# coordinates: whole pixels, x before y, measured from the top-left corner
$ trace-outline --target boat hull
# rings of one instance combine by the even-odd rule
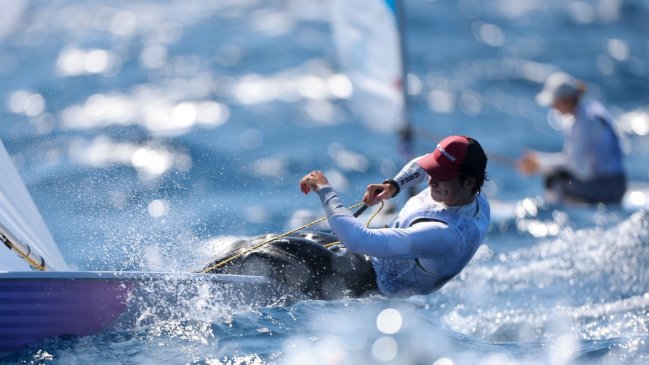
[[[262,277],[223,275],[180,274],[133,272],[14,272],[0,274],[0,352],[12,352],[49,337],[66,335],[79,336],[91,335],[117,323],[123,328],[142,323],[142,312],[155,313],[146,317],[153,321],[171,317],[178,313],[184,313],[187,308],[177,311],[172,309],[198,305],[211,306],[241,300],[254,305],[267,305],[278,297],[278,291],[272,282]]]

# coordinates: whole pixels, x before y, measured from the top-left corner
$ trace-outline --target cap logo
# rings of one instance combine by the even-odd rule
[[[448,152],[439,144],[437,144],[437,149],[447,158],[451,161],[454,162],[456,161],[456,158]]]

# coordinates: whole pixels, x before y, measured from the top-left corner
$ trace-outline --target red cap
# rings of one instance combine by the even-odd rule
[[[443,181],[449,180],[458,176],[460,172],[460,167],[465,157],[469,144],[469,140],[464,136],[449,136],[438,143],[434,151],[426,155],[417,161],[417,164],[421,166],[434,180]]]

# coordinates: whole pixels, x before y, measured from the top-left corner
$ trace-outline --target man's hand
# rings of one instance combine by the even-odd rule
[[[523,156],[517,163],[517,168],[523,173],[527,175],[533,174],[539,171],[539,164],[537,155],[534,152],[528,151]]]
[[[387,183],[381,184],[372,184],[368,185],[365,193],[362,200],[367,205],[371,206],[376,204],[383,200],[390,199],[393,195],[396,189],[391,184]]]
[[[299,183],[300,189],[305,195],[312,191],[317,192],[320,186],[326,185],[330,184],[324,174],[320,171],[313,171],[302,178]]]

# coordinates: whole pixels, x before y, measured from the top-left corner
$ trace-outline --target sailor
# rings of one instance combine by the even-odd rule
[[[401,191],[413,187],[427,179],[429,186],[417,195],[409,199],[389,228],[369,229],[346,209],[323,173],[319,171],[310,172],[300,180],[300,190],[306,194],[313,191],[319,195],[331,228],[348,250],[371,257],[378,290],[386,296],[405,296],[431,293],[439,289],[464,268],[474,255],[486,235],[490,220],[490,209],[488,201],[480,191],[486,177],[487,157],[479,143],[473,138],[462,136],[450,136],[440,141],[433,152],[415,159],[406,165],[395,177],[380,184],[369,184],[363,200],[366,204],[372,205],[395,196]]]
[[[518,169],[525,174],[541,173],[544,178],[546,197],[549,203],[566,202],[599,203],[619,203],[627,188],[627,181],[623,164],[623,155],[618,136],[613,127],[613,120],[603,105],[595,101],[585,101],[582,97],[586,89],[583,82],[564,72],[558,72],[551,75],[546,81],[543,89],[537,96],[537,102],[543,106],[550,106],[561,115],[563,122],[564,143],[562,152],[550,153],[531,150],[525,153],[518,162]]]

